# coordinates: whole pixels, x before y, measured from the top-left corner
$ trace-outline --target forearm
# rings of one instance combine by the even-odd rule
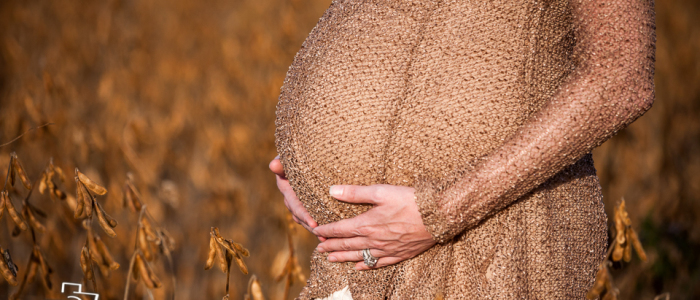
[[[438,190],[426,183],[419,183],[416,194],[417,200],[426,226],[436,240],[442,242],[472,227],[535,188],[567,166],[572,164],[620,130],[635,120],[651,107],[653,100],[653,53],[654,49],[653,24],[653,8],[625,1],[602,5],[590,1],[573,5],[575,15],[588,17],[580,21],[577,37],[579,45],[576,55],[582,62],[547,104],[527,121],[516,133],[501,146],[487,156],[461,180],[443,190]],[[607,22],[607,18],[616,18],[639,23],[620,28],[619,23]]]

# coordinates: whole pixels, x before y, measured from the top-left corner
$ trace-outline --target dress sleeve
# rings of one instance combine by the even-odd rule
[[[428,180],[419,180],[416,184],[416,200],[426,228],[437,242],[448,241],[458,234],[473,227],[546,181],[567,166],[575,162],[638,118],[651,107],[654,97],[653,76],[654,72],[655,28],[653,0],[572,0],[569,4],[575,24],[576,44],[574,50],[576,68],[563,83],[553,97],[499,148],[481,160],[474,169],[449,186],[441,186]]]

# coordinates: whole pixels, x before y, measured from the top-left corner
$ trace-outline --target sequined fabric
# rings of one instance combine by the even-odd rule
[[[581,299],[592,283],[597,266],[603,259],[606,242],[606,218],[590,151],[649,109],[653,100],[654,26],[653,2],[638,0],[594,1],[486,1],[334,0],[304,43],[287,74],[277,107],[276,144],[287,178],[312,217],[321,225],[358,215],[370,207],[336,202],[327,192],[333,184],[371,185],[381,183],[416,187],[417,202],[427,229],[439,243],[428,251],[394,266],[367,271],[354,271],[354,263],[330,263],[326,254],[313,253],[310,277],[300,299],[325,298],[347,286],[355,299],[433,299],[440,295],[446,299]]]

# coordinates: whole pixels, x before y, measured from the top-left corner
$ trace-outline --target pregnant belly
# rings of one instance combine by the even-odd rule
[[[448,182],[461,171],[467,170],[479,159],[503,143],[547,99],[558,83],[542,81],[536,88],[546,90],[533,97],[526,76],[537,70],[524,71],[528,67],[527,56],[512,53],[528,53],[526,43],[516,44],[497,40],[503,38],[479,29],[480,23],[464,21],[466,8],[432,12],[428,9],[401,10],[382,1],[372,4],[366,1],[335,1],[304,43],[288,72],[277,107],[276,141],[281,160],[293,188],[314,219],[322,224],[354,216],[369,208],[338,202],[329,196],[328,189],[333,184],[371,185],[381,183],[410,186],[421,176]],[[503,23],[497,18],[486,18],[510,40],[529,41],[512,37],[527,33],[521,27]],[[400,6],[401,1],[389,2]]]
[[[421,25],[417,20],[423,11],[404,12],[388,6],[369,4],[365,1],[334,2],[308,37],[290,68],[281,93],[277,113],[276,143],[281,160],[293,188],[314,219],[321,224],[353,216],[368,208],[364,206],[341,203],[329,197],[328,190],[332,184],[347,184],[368,185],[386,182],[388,149],[396,124],[396,114],[405,95],[406,81],[412,49],[418,42]],[[377,18],[382,20],[380,27]]]

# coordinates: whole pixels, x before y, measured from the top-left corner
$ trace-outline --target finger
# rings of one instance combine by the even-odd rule
[[[291,185],[287,179],[278,175],[276,175],[276,180],[277,186],[280,192],[286,197],[288,196],[293,198],[297,198],[295,194]]]
[[[403,258],[397,257],[382,257],[380,258],[379,258],[375,266],[374,267],[370,267],[365,264],[364,261],[359,262],[355,265],[356,270],[369,270],[383,267],[391,265],[396,264],[404,260]]]
[[[362,255],[362,250],[355,250],[351,251],[338,251],[329,253],[328,260],[332,262],[341,262],[362,261],[365,259]],[[380,258],[387,254],[385,252],[377,249],[371,249],[370,252],[372,256]]]
[[[363,261],[363,258],[364,259],[362,255],[361,250],[358,250],[354,251],[341,251],[333,252],[328,255],[328,260],[331,262],[352,262]]]
[[[300,201],[296,199],[290,199],[285,197],[284,202],[286,208],[290,211],[295,222],[299,224],[305,226],[311,233],[314,228],[318,226],[317,222],[313,219]]]
[[[308,224],[312,229],[318,226],[317,222],[312,218],[302,203],[298,198],[289,184],[288,180],[283,179],[277,174],[277,180],[278,188],[285,198],[284,200],[288,210],[302,222]]]
[[[313,228],[312,228],[307,224],[304,222],[300,221],[297,217],[292,214],[292,217],[295,222],[303,227],[310,232],[312,232]]]
[[[387,185],[382,185],[360,186],[358,185],[335,185],[330,187],[329,193],[333,197],[344,202],[353,203],[360,203],[379,204],[387,192]]]
[[[318,236],[322,236],[328,238],[348,238],[360,236],[365,236],[370,233],[365,228],[367,216],[364,213],[354,218],[346,219],[316,227],[313,233]]]
[[[367,238],[363,237],[356,237],[354,238],[338,238],[328,239],[324,242],[320,243],[316,248],[317,251],[321,252],[348,251],[352,251],[365,249],[370,247],[370,244]]]
[[[317,222],[312,218],[306,209],[301,202],[297,199],[290,199],[285,197],[285,204],[295,218],[296,217],[301,223],[305,224],[311,228],[309,231],[318,226]]]
[[[269,169],[274,173],[280,176],[285,177],[285,173],[282,165],[280,159],[279,161],[279,156],[277,156],[270,162],[269,167]]]

